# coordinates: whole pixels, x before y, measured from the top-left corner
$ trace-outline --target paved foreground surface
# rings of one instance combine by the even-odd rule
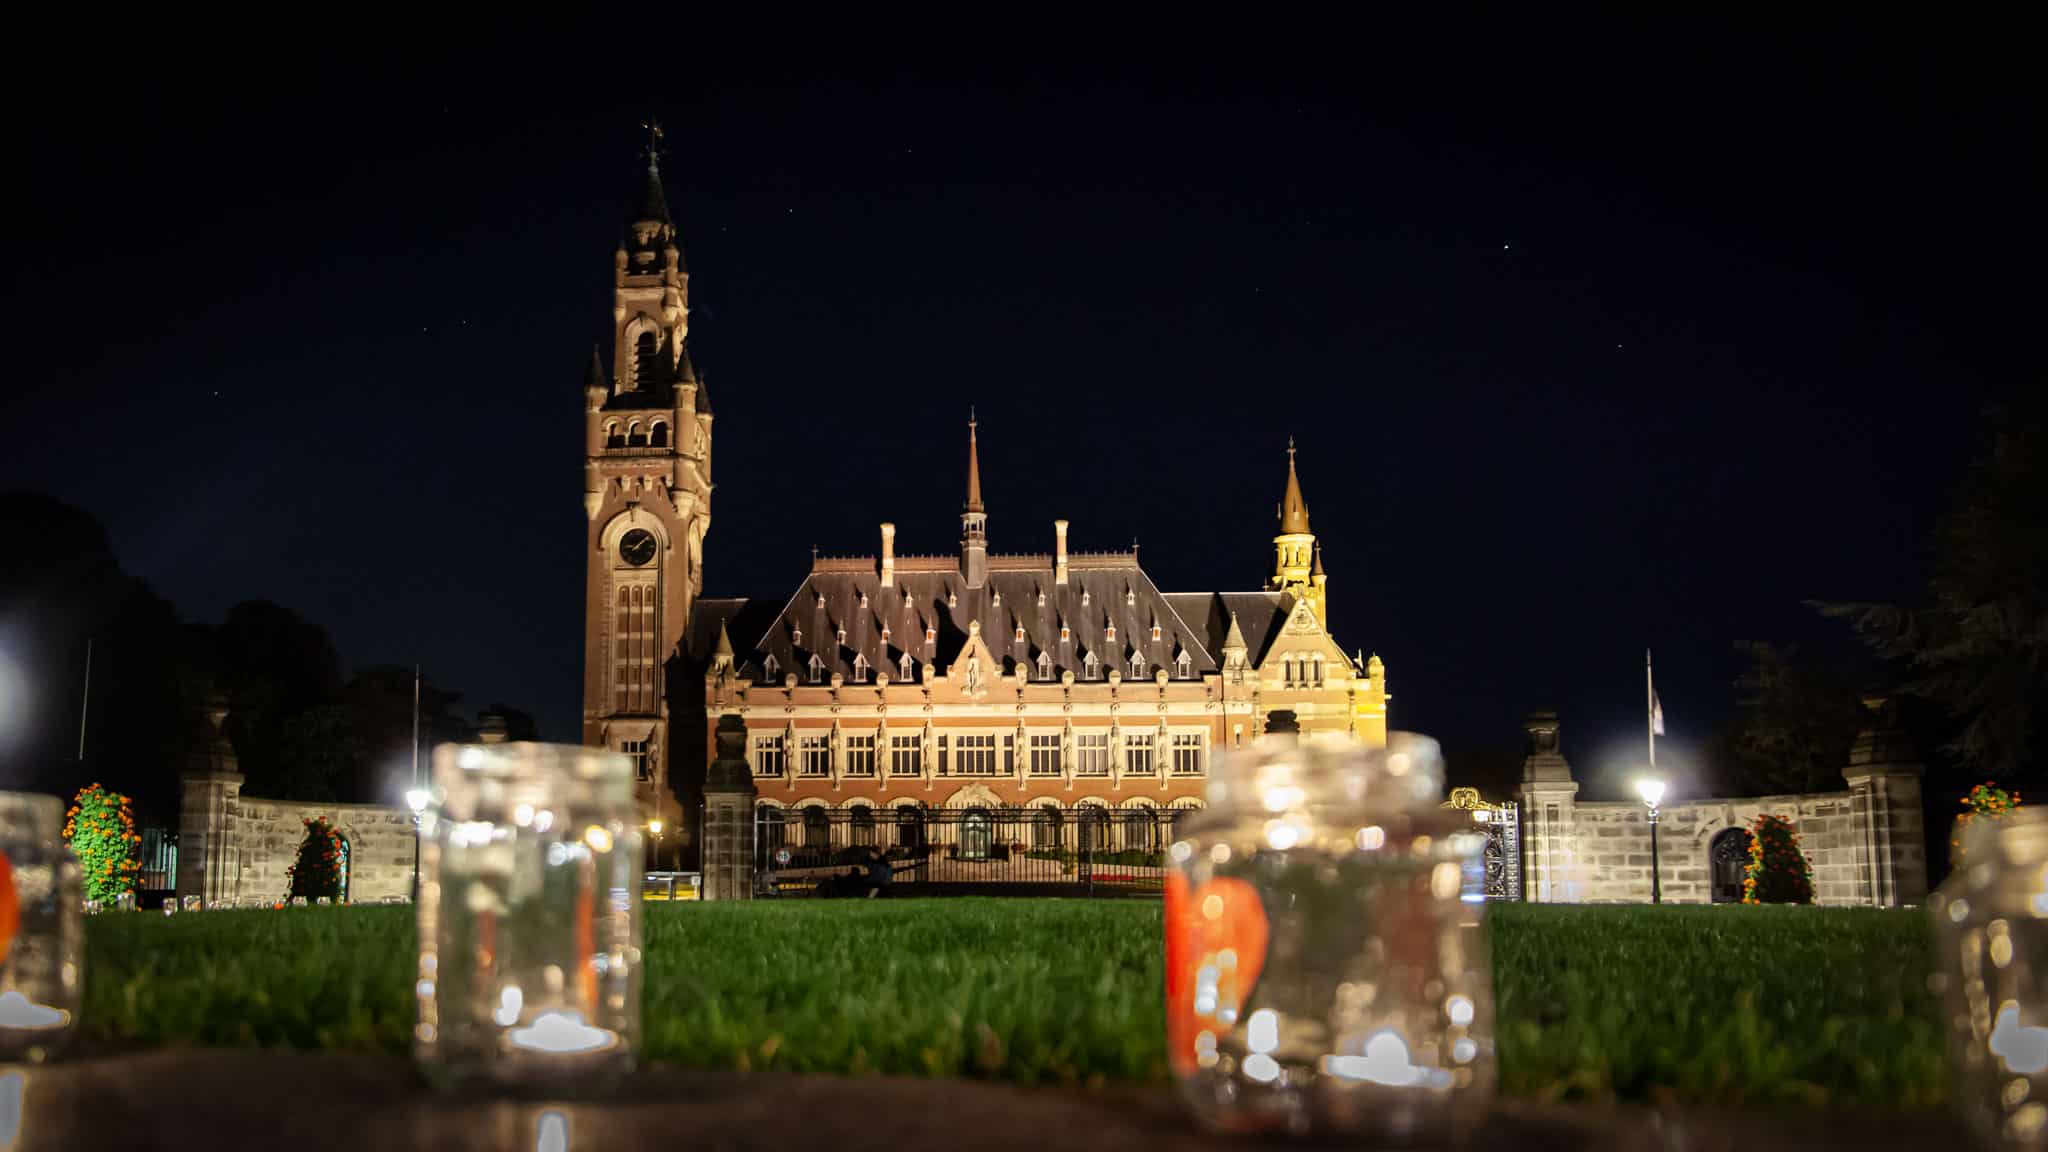
[[[293,1152],[506,1149],[564,1152],[650,1148],[706,1150],[1003,1150],[1090,1152],[1141,1148],[1246,1149],[1294,1146],[1214,1136],[1193,1127],[1164,1088],[1121,1088],[1095,1092],[978,1082],[697,1072],[660,1068],[642,1071],[605,1103],[548,1104],[445,1098],[427,1091],[404,1060],[319,1053],[179,1050],[89,1060],[29,1069],[0,1067],[0,1152],[46,1149],[289,1149]],[[1638,1149],[1708,1152],[1779,1149],[1965,1148],[1963,1130],[1943,1114],[1879,1116],[1803,1113],[1687,1113],[1546,1106],[1510,1101],[1498,1106],[1472,1146],[1529,1152]]]

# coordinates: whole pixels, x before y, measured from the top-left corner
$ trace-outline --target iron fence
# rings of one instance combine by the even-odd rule
[[[1099,806],[1012,808],[783,809],[765,805],[756,809],[755,884],[760,895],[868,896],[886,891],[909,895],[957,893],[1036,895],[1156,895],[1163,890],[1167,851],[1183,811],[1147,808],[1114,810]]]

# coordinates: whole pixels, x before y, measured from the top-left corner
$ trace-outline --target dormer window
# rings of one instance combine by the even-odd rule
[[[936,639],[936,627],[928,624],[925,630],[925,642],[928,646],[934,644]]]
[[[858,591],[858,602],[860,606],[865,607],[868,603],[868,595],[864,590]]]
[[[791,640],[793,646],[801,647],[803,640],[803,633],[800,624],[792,627]]]
[[[1084,678],[1091,680],[1097,679],[1099,672],[1099,661],[1092,651],[1085,655],[1083,662]]]
[[[885,645],[891,640],[892,634],[892,630],[890,626],[887,622],[883,622],[881,629],[880,636]]]
[[[763,659],[763,666],[764,679],[772,681],[777,677],[778,663],[771,653]]]
[[[836,631],[836,642],[840,645],[844,645],[846,641],[846,630],[842,624]]]
[[[1038,607],[1043,607],[1046,602],[1045,593],[1041,587],[1037,593],[1036,601]]]
[[[1026,641],[1026,634],[1025,629],[1020,620],[1014,630],[1014,640],[1019,643]]]
[[[899,666],[901,679],[907,682],[913,679],[913,659],[907,652],[900,657]]]
[[[951,590],[948,596],[948,603],[949,607],[957,607],[959,603],[959,596],[957,590]]]
[[[1117,636],[1117,630],[1112,620],[1106,623],[1105,632],[1105,639],[1112,642],[1116,640]]]
[[[903,595],[903,603],[907,611],[915,604],[915,597],[913,592],[906,590]]]
[[[1071,633],[1070,628],[1063,620],[1060,626],[1060,640],[1063,645],[1071,642]]]
[[[812,683],[822,683],[824,679],[824,664],[818,655],[812,654],[809,664],[810,679]]]
[[[1127,585],[1126,600],[1127,605],[1135,605],[1135,590],[1134,585]]]
[[[854,683],[867,683],[869,666],[863,654],[857,654],[852,665]]]
[[[1140,679],[1145,675],[1146,663],[1142,654],[1133,652],[1130,662],[1131,674],[1134,679]]]
[[[1185,679],[1191,677],[1191,658],[1187,650],[1181,650],[1176,659],[1176,673],[1179,678]]]
[[[1048,680],[1052,679],[1052,662],[1048,653],[1041,651],[1036,661],[1039,680]]]
[[[1088,589],[1084,588],[1082,593],[1081,604],[1085,607],[1089,605],[1091,601],[1091,595]]]
[[[992,594],[991,606],[996,607],[1000,607],[1001,603],[1001,594],[999,590],[995,590]]]
[[[1155,621],[1151,627],[1151,639],[1156,642],[1162,639],[1162,628],[1160,624]]]

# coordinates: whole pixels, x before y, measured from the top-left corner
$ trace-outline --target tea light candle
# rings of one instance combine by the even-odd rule
[[[68,1041],[76,1025],[83,982],[83,893],[79,864],[62,839],[65,810],[63,802],[55,796],[0,792],[0,1066],[19,1061],[37,1063]]]
[[[40,1030],[61,1027],[70,1021],[70,1012],[31,1001],[19,991],[11,989],[0,993],[0,1027],[21,1030]]]
[[[431,1081],[443,1084],[480,1080],[515,1086],[539,1086],[608,1075],[631,1066],[639,1027],[641,826],[633,794],[633,765],[622,755],[582,747],[529,744],[448,745],[436,750],[430,802],[419,816],[420,876],[416,901],[420,948],[415,989],[418,1011],[413,1052]]]

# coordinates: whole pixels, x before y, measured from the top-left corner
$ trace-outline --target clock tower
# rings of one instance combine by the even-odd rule
[[[669,862],[684,848],[684,822],[672,779],[670,673],[676,669],[693,600],[701,591],[702,542],[709,525],[711,416],[708,398],[692,363],[689,341],[688,276],[658,167],[660,128],[651,125],[642,202],[615,252],[610,373],[602,351],[594,346],[584,386],[585,434],[584,505],[587,513],[583,742],[626,754],[638,767],[642,820],[662,819]],[[701,702],[684,700],[677,707],[701,707]]]

